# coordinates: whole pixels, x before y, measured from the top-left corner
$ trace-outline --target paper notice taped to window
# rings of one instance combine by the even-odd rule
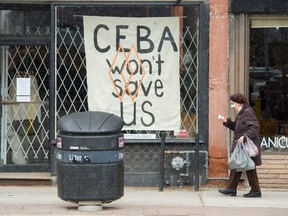
[[[31,78],[17,78],[16,83],[16,101],[19,102],[30,102],[31,100],[31,90],[30,88]]]

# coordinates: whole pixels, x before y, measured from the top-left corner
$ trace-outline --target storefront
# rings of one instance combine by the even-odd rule
[[[283,152],[287,151],[286,140],[280,137],[287,136],[286,126],[288,122],[287,103],[287,78],[288,68],[287,53],[288,49],[287,46],[288,24],[287,4],[282,1],[275,1],[269,4],[264,1],[259,1],[257,8],[250,7],[244,8],[240,8],[236,1],[232,1],[231,11],[235,16],[232,22],[234,22],[241,32],[246,32],[246,37],[242,39],[247,44],[246,49],[244,47],[238,47],[239,51],[245,53],[246,58],[237,64],[243,64],[244,74],[249,82],[244,84],[245,88],[249,95],[250,103],[254,108],[257,116],[260,122],[261,130],[263,152],[269,151],[276,152]],[[237,26],[237,22],[243,22],[243,26]],[[232,38],[231,43],[235,43]]]
[[[0,2],[0,56],[1,78],[1,151],[0,178],[18,176],[28,178],[32,174],[45,173],[50,177],[56,176],[55,142],[58,119],[69,113],[89,110],[89,90],[87,74],[87,57],[84,41],[84,17],[132,18],[131,25],[145,18],[152,18],[179,17],[179,68],[169,72],[172,77],[179,74],[180,114],[181,124],[178,130],[163,129],[157,130],[129,129],[125,130],[125,185],[154,186],[159,185],[159,174],[161,163],[161,134],[165,133],[164,182],[168,185],[194,185],[197,178],[204,184],[209,180],[226,180],[228,175],[227,164],[230,140],[233,134],[220,125],[216,118],[219,112],[234,117],[228,106],[228,98],[231,93],[240,92],[246,94],[257,115],[261,128],[263,164],[258,170],[261,187],[288,187],[287,173],[288,123],[287,54],[288,4],[284,1],[247,0],[207,1],[124,1],[43,1],[31,0],[29,4],[20,0]],[[140,85],[142,90],[147,97],[151,98],[153,88],[160,89],[159,81]],[[99,44],[100,49],[118,42]],[[135,80],[129,85],[136,89],[139,83]],[[123,90],[118,82],[115,86],[119,91]],[[126,119],[127,124],[133,123],[133,119]],[[135,91],[131,90],[130,96],[136,96]],[[96,103],[104,100],[96,97]],[[199,159],[194,153],[199,150]],[[164,110],[161,104],[157,106]],[[200,145],[196,148],[198,141]]]
[[[287,89],[288,59],[287,61],[288,46],[287,42],[288,36],[288,3],[284,1],[274,1],[270,2],[260,1],[257,8],[250,5],[249,10],[244,8],[242,9],[237,6],[237,1],[233,2],[231,10],[237,12],[238,16],[246,16],[247,22],[251,24],[247,30],[249,37],[249,56],[248,61],[245,65],[249,66],[248,75],[249,73],[249,91],[250,101],[255,110],[257,116],[260,123],[262,140],[261,145],[264,159],[262,168],[259,171],[262,178],[261,182],[264,187],[287,187],[288,180],[285,174],[287,170],[287,131],[288,116],[287,109],[288,104],[287,101],[288,93]]]
[[[229,85],[227,99],[230,94],[237,92],[241,92],[247,95],[250,103],[254,109],[260,124],[262,140],[262,152],[263,164],[258,170],[260,183],[262,187],[279,187],[283,188],[288,186],[287,169],[287,122],[288,124],[287,101],[288,93],[287,84],[288,62],[287,58],[288,48],[287,40],[288,34],[288,5],[287,1],[243,0],[231,0],[229,6],[229,34],[228,61],[227,65],[228,69],[228,81]],[[229,145],[232,134],[226,132],[227,147],[229,152]],[[235,117],[235,113],[231,113],[228,108],[227,116]],[[225,177],[225,164],[219,163],[223,165],[222,177]],[[211,174],[217,177],[217,173]],[[227,102],[226,103],[224,107],[228,107]],[[208,146],[211,148],[211,141]],[[216,169],[221,169],[221,165]]]
[[[55,142],[57,131],[57,120],[68,113],[85,111],[89,110],[89,84],[91,80],[87,80],[87,55],[84,38],[84,16],[94,17],[121,18],[132,18],[131,25],[151,17],[155,18],[154,22],[165,20],[165,17],[179,17],[179,27],[177,34],[179,38],[178,49],[179,67],[175,70],[169,71],[171,78],[176,75],[179,80],[179,88],[174,90],[179,93],[180,105],[179,109],[180,123],[179,130],[165,129],[125,129],[125,181],[126,185],[149,186],[157,186],[159,181],[161,134],[165,134],[164,180],[167,185],[194,184],[196,169],[201,183],[206,182],[208,167],[208,63],[208,17],[209,13],[206,1],[132,1],[119,2],[115,1],[56,1],[31,1],[31,5],[23,1],[10,1],[0,4],[0,32],[1,98],[1,173],[11,173],[15,172],[28,173],[47,172],[52,176],[56,176]],[[150,83],[141,85],[144,95],[149,96]],[[164,40],[170,40],[175,35],[162,33]],[[99,49],[104,47],[113,46],[114,42],[107,44],[99,43]],[[199,151],[198,163],[194,163],[196,150]],[[165,117],[165,108],[156,114]],[[145,42],[152,44],[153,40],[142,37]],[[138,80],[130,83],[136,90]],[[112,28],[106,22],[105,32]],[[148,30],[145,26],[139,24],[141,30]],[[194,148],[199,141],[200,149]],[[121,34],[120,37],[123,41],[125,37]],[[155,84],[155,89],[162,87]],[[132,89],[129,96],[134,96]],[[132,122],[126,120],[127,125]],[[200,165],[197,169],[194,164]]]

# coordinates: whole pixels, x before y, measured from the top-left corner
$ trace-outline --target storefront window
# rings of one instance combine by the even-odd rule
[[[250,81],[249,90],[250,102],[255,111],[261,127],[262,144],[263,151],[276,151],[287,152],[288,146],[288,41],[288,27],[285,26],[285,20],[282,19],[281,25],[277,20],[269,23],[269,27],[264,21],[252,22],[252,27],[250,31]]]
[[[171,6],[95,6],[87,7],[59,6],[56,11],[57,21],[57,63],[57,113],[59,118],[64,115],[73,112],[88,110],[87,87],[86,60],[84,44],[83,40],[84,36],[83,31],[83,16],[120,17],[142,18],[143,17],[167,17],[176,16],[180,17],[180,25],[179,34],[180,38],[179,45],[180,49],[179,64],[179,71],[172,71],[179,74],[180,85],[181,121],[180,129],[185,132],[177,134],[173,131],[167,131],[168,138],[194,138],[197,131],[198,93],[198,73],[199,23],[199,7],[195,6],[179,6],[177,7]],[[132,134],[156,134],[158,139],[160,136],[160,131],[140,131],[132,130],[126,132]]]

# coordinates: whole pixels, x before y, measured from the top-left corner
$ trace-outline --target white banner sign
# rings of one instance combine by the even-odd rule
[[[84,16],[84,33],[87,73],[88,97],[89,111],[102,111],[115,114],[121,117],[125,123],[124,129],[141,130],[176,130],[180,128],[180,97],[179,74],[179,18],[175,17],[143,18],[103,17],[94,17]]]

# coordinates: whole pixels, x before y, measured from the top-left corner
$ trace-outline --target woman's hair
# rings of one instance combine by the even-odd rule
[[[240,93],[235,93],[237,94],[234,94],[230,96],[230,100],[237,103],[242,104],[246,103],[247,99],[244,95]]]

